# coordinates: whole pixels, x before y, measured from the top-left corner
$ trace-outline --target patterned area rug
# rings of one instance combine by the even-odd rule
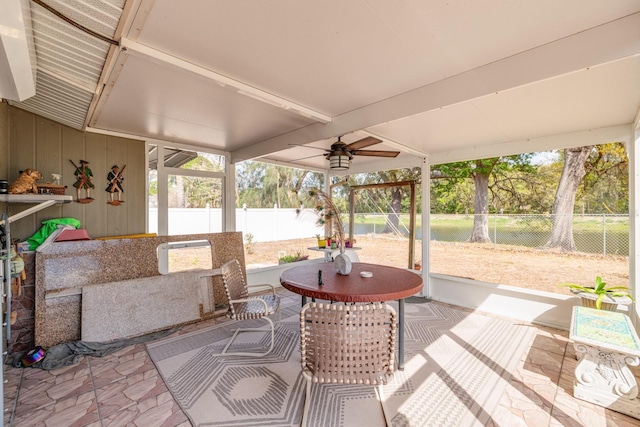
[[[306,426],[385,426],[382,404],[392,426],[465,426],[486,425],[510,378],[533,338],[531,328],[511,322],[434,303],[405,304],[405,371],[397,371],[392,381],[384,387],[384,403],[380,403],[372,386],[314,385],[310,397],[310,407]],[[304,403],[305,381],[300,372],[298,305],[283,307],[282,321],[276,324],[276,341],[274,349],[267,357],[259,358],[234,356],[211,357],[221,351],[235,328],[262,326],[264,321],[229,322],[216,326],[146,344],[149,353],[174,397],[195,426],[300,426]],[[268,345],[269,334],[259,333],[242,333],[232,348],[259,351]]]

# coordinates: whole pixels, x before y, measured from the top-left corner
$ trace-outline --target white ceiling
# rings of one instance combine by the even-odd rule
[[[392,150],[400,148],[399,165],[418,154],[444,159],[451,153],[510,142],[517,153],[519,141],[632,124],[640,106],[640,0],[538,0],[534,2],[494,0],[473,1],[303,0],[238,1],[228,0],[135,0],[124,3],[120,0],[42,0],[55,8],[118,43],[112,45],[96,39],[94,58],[102,58],[99,73],[87,62],[90,78],[84,78],[76,68],[66,74],[64,66],[52,73],[50,64],[55,53],[44,54],[46,28],[35,35],[39,76],[58,76],[67,85],[91,88],[85,97],[78,96],[73,111],[80,111],[81,120],[60,121],[75,127],[177,142],[229,152],[233,161],[259,157],[270,161],[291,162],[320,169],[328,167],[321,150],[291,145],[306,144],[326,149],[340,134],[347,143],[372,134],[385,141],[369,149]],[[66,26],[70,34],[84,43],[89,37],[31,1],[33,28],[44,28],[43,22],[59,21],[55,27]],[[395,161],[356,156],[353,166],[392,167]],[[56,108],[47,103],[38,113],[55,119]],[[122,15],[119,24],[104,12],[92,13],[97,8]],[[34,105],[41,105],[37,85]],[[64,107],[75,101],[59,97]],[[75,53],[82,59],[88,48]]]

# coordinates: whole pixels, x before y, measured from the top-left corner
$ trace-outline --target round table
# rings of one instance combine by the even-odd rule
[[[423,286],[423,281],[421,276],[409,270],[395,267],[364,263],[353,263],[350,275],[339,275],[335,270],[334,263],[319,263],[293,267],[283,271],[280,277],[280,281],[283,287],[295,293],[302,295],[302,304],[306,304],[306,298],[311,298],[342,302],[377,302],[399,300],[398,321],[399,350],[398,361],[398,367],[401,371],[404,367],[404,298],[414,295],[420,292]],[[372,273],[372,277],[366,278],[359,274],[364,271]],[[321,272],[322,284],[318,284],[319,274]]]

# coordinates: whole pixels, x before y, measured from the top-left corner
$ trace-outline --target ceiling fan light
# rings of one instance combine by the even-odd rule
[[[337,154],[330,157],[330,168],[334,170],[348,170],[350,165],[350,157],[346,155],[341,154]]]

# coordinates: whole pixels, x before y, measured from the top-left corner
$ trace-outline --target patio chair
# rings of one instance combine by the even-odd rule
[[[258,357],[265,356],[272,351],[274,344],[274,325],[272,320],[268,316],[279,312],[280,298],[275,292],[275,287],[269,284],[263,284],[251,286],[246,285],[242,269],[239,262],[235,259],[226,263],[221,266],[222,278],[229,304],[227,315],[234,320],[263,319],[268,322],[270,329],[258,328],[251,328],[237,329],[229,340],[220,354],[215,354],[215,356],[243,356]],[[270,332],[271,336],[269,349],[265,353],[243,352],[229,352],[228,350],[238,335],[243,332]],[[271,294],[249,297],[249,288],[263,287],[271,287]]]
[[[383,386],[393,374],[395,358],[396,324],[396,311],[387,303],[374,303],[362,305],[335,305],[311,302],[304,306],[300,315],[301,361],[303,375],[307,381],[302,426],[308,414],[308,404],[312,383],[349,384],[375,385],[380,401],[383,401]],[[385,413],[385,421],[389,424]]]

